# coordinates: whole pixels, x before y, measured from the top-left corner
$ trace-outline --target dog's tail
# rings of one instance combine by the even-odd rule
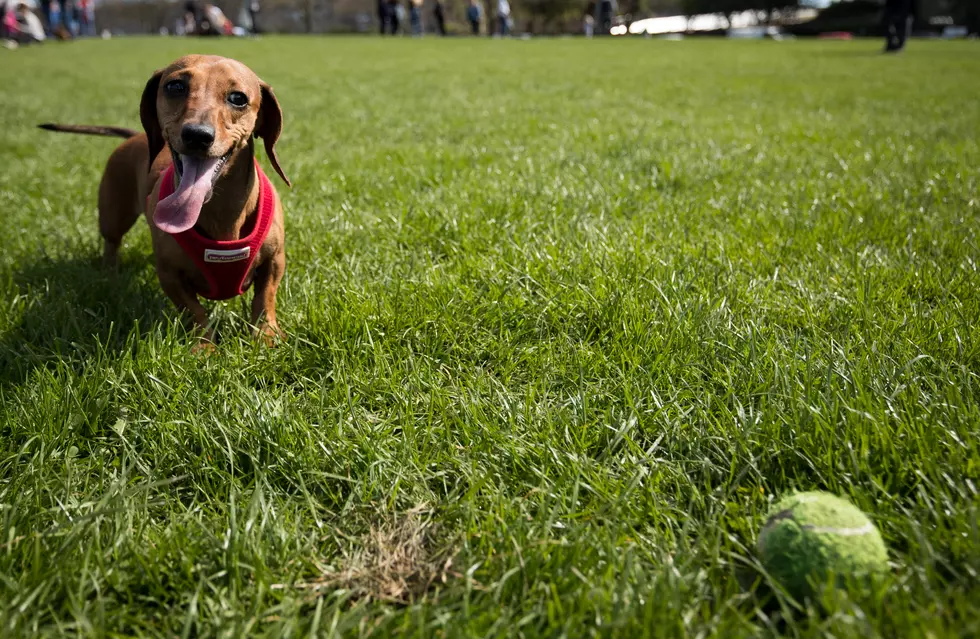
[[[89,125],[76,125],[64,124],[45,123],[37,125],[39,128],[51,131],[103,136],[114,137],[130,138],[140,134],[141,132],[121,127]]]

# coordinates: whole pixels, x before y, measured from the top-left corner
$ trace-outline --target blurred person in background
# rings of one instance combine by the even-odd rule
[[[188,0],[185,2],[184,17],[184,33],[187,35],[193,35],[197,34],[202,21],[202,17],[200,7],[196,0]]]
[[[511,21],[511,8],[508,0],[498,0],[497,14],[499,27],[499,33],[503,38],[509,34]]]
[[[399,13],[400,5],[398,0],[387,0],[388,8],[387,9],[389,33],[395,36],[398,32],[400,24],[400,17]]]
[[[250,0],[249,5],[249,13],[252,23],[251,32],[256,35],[261,33],[258,21],[258,18],[261,11],[261,8],[259,0]]]
[[[886,38],[885,53],[896,53],[903,50],[910,33],[918,9],[916,0],[886,0],[884,14]]]
[[[610,35],[612,25],[613,17],[617,9],[617,5],[615,0],[598,0],[596,7],[595,27],[597,35]]]
[[[436,0],[433,15],[436,21],[437,32],[442,36],[446,35],[444,7],[441,0]]]
[[[422,28],[422,4],[423,0],[410,0],[410,17],[411,29],[413,37],[420,37],[423,35]]]
[[[82,14],[78,0],[67,0],[64,9],[64,21],[69,29],[70,33],[73,38],[78,36],[80,32]]]
[[[379,30],[381,35],[385,35],[389,30],[389,25],[390,19],[388,9],[388,4],[387,0],[378,0],[377,7],[377,12],[379,23]]]
[[[467,10],[467,19],[470,24],[472,35],[478,35],[479,33],[480,24],[482,17],[482,8],[478,1],[479,0],[469,0],[469,4]]]
[[[81,9],[81,34],[85,36],[93,36],[96,34],[95,25],[95,17],[94,0],[79,0],[79,4]]]
[[[42,7],[47,28],[48,35],[53,36],[57,27],[61,22],[61,6],[58,0],[42,0]]]
[[[15,9],[11,7],[6,1],[0,1],[0,32],[0,37],[8,48],[16,48],[17,45],[16,38],[19,33]]]
[[[23,45],[42,42],[47,38],[42,21],[24,2],[14,5],[11,1],[3,4],[3,23],[4,37],[8,42],[16,43],[7,46]]]
[[[232,28],[234,35],[257,35],[260,33],[257,20],[259,9],[258,0],[244,0],[243,4],[238,15],[238,23],[237,27],[232,23]]]
[[[258,24],[258,16],[260,12],[260,7],[259,0],[245,0],[240,12],[238,21],[242,31],[254,35],[258,35],[260,31]]]
[[[211,4],[206,4],[204,8],[205,21],[202,23],[199,35],[212,35],[216,36],[225,35],[232,35],[234,26],[226,17],[218,6]]]
[[[400,29],[404,28],[406,20],[406,12],[402,3],[398,0],[389,0],[389,9],[391,13],[391,34],[394,35],[398,34]]]

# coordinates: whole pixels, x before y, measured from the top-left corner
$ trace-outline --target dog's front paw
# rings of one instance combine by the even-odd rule
[[[191,353],[197,356],[205,356],[214,354],[218,351],[216,345],[211,341],[207,339],[200,339],[191,349]]]
[[[255,337],[263,342],[268,348],[273,348],[285,341],[285,335],[277,325],[273,323],[264,323],[255,330]]]

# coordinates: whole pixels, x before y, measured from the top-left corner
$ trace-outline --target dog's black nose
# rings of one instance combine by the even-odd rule
[[[196,150],[200,151],[209,149],[215,138],[215,132],[214,127],[203,124],[186,124],[182,127],[181,134],[181,139],[188,150]]]

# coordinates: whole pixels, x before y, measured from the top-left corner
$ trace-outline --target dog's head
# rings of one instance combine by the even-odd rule
[[[172,234],[194,227],[204,203],[210,198],[213,186],[239,151],[247,147],[253,135],[263,138],[267,155],[273,167],[286,184],[290,184],[280,165],[274,148],[282,130],[282,111],[272,90],[244,65],[234,60],[213,56],[192,55],[181,58],[151,77],[143,92],[140,109],[141,122],[148,138],[151,163],[166,143],[169,147],[180,184],[174,194],[159,203],[153,219],[159,228]]]

